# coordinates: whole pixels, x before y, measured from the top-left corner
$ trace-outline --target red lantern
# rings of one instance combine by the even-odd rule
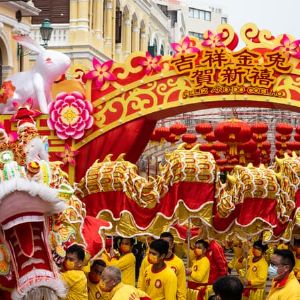
[[[150,141],[155,142],[160,142],[160,138],[156,132],[156,130],[154,130],[151,135],[150,137]]]
[[[166,139],[170,134],[170,129],[167,127],[159,127],[155,129],[156,134],[162,139]]]
[[[195,128],[196,132],[202,135],[205,135],[211,132],[213,129],[212,125],[209,123],[200,123],[195,126]]]
[[[270,150],[271,149],[271,145],[269,141],[264,141],[262,144],[261,148],[265,150]]]
[[[211,132],[205,135],[205,140],[208,142],[214,142],[216,139],[214,132]]]
[[[196,142],[197,140],[197,136],[194,134],[183,134],[182,137],[182,141],[188,144],[192,144]]]
[[[295,127],[297,128],[295,129],[296,133],[300,135],[300,126],[299,125]]]
[[[214,150],[215,148],[215,150],[220,152],[223,151],[227,151],[228,147],[228,145],[224,143],[218,142],[214,143],[212,146]]]
[[[172,133],[173,134],[170,134],[166,139],[169,143],[173,143],[172,144],[177,142],[179,140],[177,136],[176,135]]]
[[[262,134],[267,133],[268,129],[268,124],[264,122],[259,122],[252,124],[251,127],[252,132],[258,135]]]
[[[227,163],[227,159],[217,159],[216,162],[217,165],[222,166],[226,164]]]
[[[177,136],[179,136],[185,133],[186,133],[187,129],[187,126],[184,124],[180,123],[176,123],[172,125],[171,124],[170,131],[170,132],[176,135]]]
[[[290,134],[286,135],[276,134],[275,137],[276,141],[282,142],[286,142],[286,141],[290,140],[291,136]]]
[[[282,135],[288,135],[292,133],[293,132],[293,128],[290,124],[284,123],[277,123],[276,126],[276,131]]]
[[[241,143],[241,148],[246,152],[251,153],[255,151],[256,151],[257,147],[257,144],[253,141],[255,140],[251,139],[249,141],[242,144]]]
[[[294,142],[287,142],[286,144],[288,149],[292,151],[296,151],[300,150],[300,142],[292,141]]]
[[[300,142],[300,134],[296,133],[294,136],[294,140],[298,142]]]
[[[210,152],[212,148],[212,145],[208,144],[201,144],[200,147],[199,147],[201,151]]]
[[[216,150],[213,149],[210,151],[212,155],[213,155],[215,160],[219,159],[220,157],[220,156]]]

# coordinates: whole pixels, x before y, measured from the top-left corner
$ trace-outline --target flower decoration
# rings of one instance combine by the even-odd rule
[[[116,79],[115,75],[109,71],[113,65],[113,61],[111,60],[107,61],[102,64],[99,60],[94,57],[93,60],[93,64],[94,70],[88,72],[85,76],[86,79],[90,79],[94,81],[95,81],[96,87],[100,89],[106,81],[112,81]]]
[[[0,103],[6,103],[8,99],[9,98],[13,96],[15,89],[15,85],[14,87],[11,81],[4,81],[1,87],[0,88]]]
[[[198,53],[200,50],[196,47],[194,47],[193,43],[190,39],[189,36],[187,36],[183,39],[182,43],[171,43],[172,48],[173,48],[177,55],[178,54],[187,54]]]
[[[70,93],[63,92],[58,94],[55,101],[49,104],[49,119],[46,121],[50,129],[55,130],[58,137],[64,140],[70,137],[74,139],[80,139],[84,134],[84,130],[91,128],[93,124],[93,118],[91,115],[93,108],[91,103],[85,99],[84,95],[78,92],[74,92]]]
[[[283,36],[280,42],[282,44],[274,49],[275,50],[279,50],[287,52],[292,56],[298,58],[299,60],[300,56],[300,40],[297,40],[293,41],[285,34],[283,34]]]
[[[206,33],[207,38],[204,38],[204,40],[201,45],[205,47],[214,48],[219,47],[223,47],[225,46],[223,42],[222,41],[222,33],[217,33],[219,34],[214,35],[212,31],[208,30]]]
[[[73,166],[77,165],[76,164],[75,156],[80,152],[78,151],[73,151],[69,145],[67,144],[65,144],[65,148],[63,152],[55,153],[56,156],[60,158],[63,164],[63,165],[70,164]]]
[[[161,66],[158,64],[161,58],[161,56],[152,57],[152,55],[148,52],[146,52],[146,56],[142,63],[141,63],[145,68],[145,72],[148,76],[152,71],[158,72],[161,71]]]

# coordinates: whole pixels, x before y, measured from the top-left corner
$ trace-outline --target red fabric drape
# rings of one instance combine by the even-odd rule
[[[126,153],[125,159],[133,163],[137,161],[147,144],[151,134],[155,127],[157,121],[144,118],[140,118],[111,130],[95,139],[80,149],[79,153],[76,157],[76,174],[75,179],[77,183],[85,174],[88,168],[98,159],[103,160],[107,154],[113,154],[112,159],[116,159],[120,153]]]

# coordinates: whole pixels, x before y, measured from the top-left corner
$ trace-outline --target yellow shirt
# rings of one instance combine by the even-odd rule
[[[115,266],[119,268],[121,270],[122,274],[122,283],[127,284],[134,286],[135,286],[135,267],[136,261],[135,257],[132,253],[128,253],[124,255],[123,255],[118,259],[114,258],[110,260],[107,264],[110,266]]]
[[[141,284],[140,289],[148,294],[152,300],[175,300],[177,291],[177,278],[173,271],[172,271],[170,267],[166,266],[158,272],[153,272],[152,267],[154,266],[150,265],[146,268],[142,281],[141,279]]]
[[[109,300],[109,293],[102,292],[99,286],[99,284],[95,284],[93,283],[89,280],[87,280],[88,294],[88,300]]]
[[[275,287],[275,281],[273,280],[271,288],[266,300],[299,300],[300,298],[300,286],[298,281],[293,273],[294,272],[291,272],[288,277],[287,283],[282,287]]]
[[[146,293],[130,285],[122,284],[124,283],[119,283],[118,285],[114,287],[115,288],[111,291],[110,298],[108,299],[115,300],[138,300],[142,298],[140,297],[149,297]]]
[[[199,283],[208,283],[209,276],[210,270],[210,264],[209,259],[205,256],[199,259],[195,260],[194,261],[191,269],[192,271],[192,273],[190,275],[190,281],[196,282]]]
[[[300,259],[298,259],[295,255],[295,263],[294,272],[297,279],[300,280]]]
[[[185,269],[183,261],[177,256],[174,253],[170,258],[166,259],[165,260],[166,265],[172,269],[174,271],[177,278],[177,295],[176,299],[179,300],[186,300],[186,292],[187,294],[186,287],[186,280]],[[138,287],[142,286],[141,285],[141,281],[145,272],[145,270],[150,264],[148,260],[148,259],[147,255],[143,260],[140,269],[138,284]]]
[[[64,299],[69,300],[88,300],[87,285],[87,279],[83,271],[81,270],[70,270],[61,273],[61,277],[62,279],[65,283],[68,289],[68,293],[66,298]]]
[[[246,275],[246,279],[250,282],[251,287],[260,288],[264,288],[267,279],[268,273],[268,265],[264,257],[261,258],[261,259],[256,262],[252,262],[252,258],[248,260],[248,266]]]

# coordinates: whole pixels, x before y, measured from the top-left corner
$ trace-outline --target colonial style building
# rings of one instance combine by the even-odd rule
[[[33,18],[32,36],[36,39],[40,39],[39,30],[39,25],[45,18],[49,19],[54,29],[48,46],[52,49],[57,49],[66,53],[71,57],[74,63],[79,63],[83,64],[95,56],[103,60],[112,59],[116,61],[123,61],[131,52],[138,51],[145,51],[149,49],[153,54],[165,53],[169,53],[170,31],[170,23],[169,18],[165,15],[154,1],[150,0],[138,0],[134,1],[122,0],[35,0],[35,6],[42,10],[39,16]]]
[[[0,1],[0,85],[4,78],[12,74],[28,67],[29,56],[17,44],[12,38],[13,34],[29,34],[31,29],[31,16],[36,16],[41,11],[35,7],[31,1]]]

